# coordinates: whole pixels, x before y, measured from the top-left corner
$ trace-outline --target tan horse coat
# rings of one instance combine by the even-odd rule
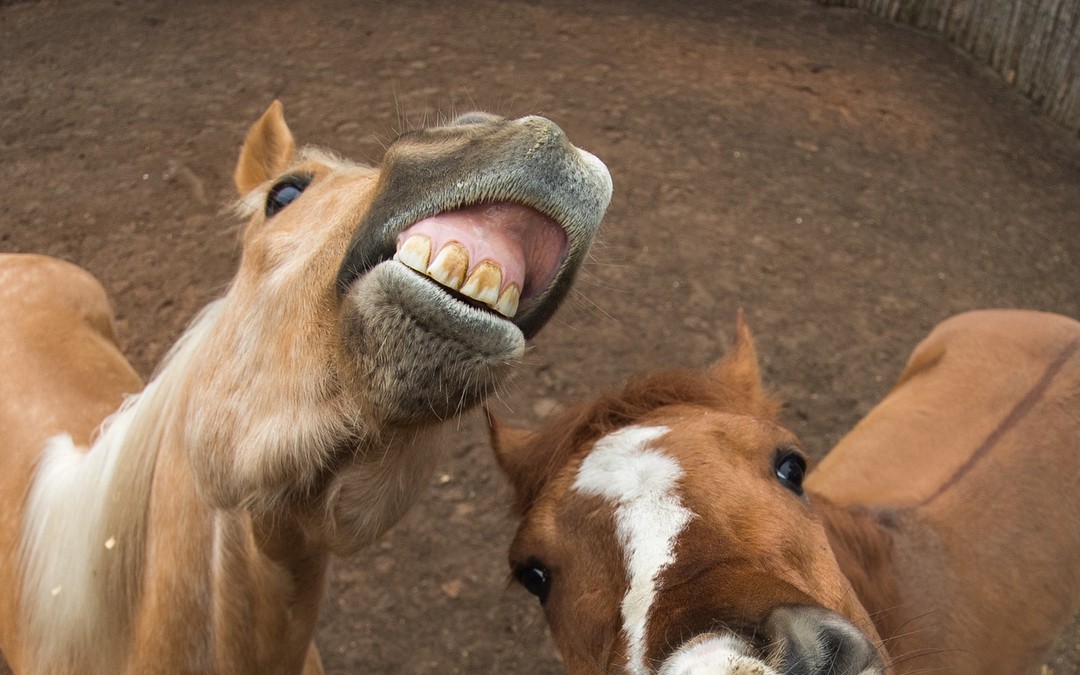
[[[66,262],[34,255],[0,255],[0,519],[0,650],[17,674],[276,673],[322,672],[312,639],[331,553],[353,553],[382,534],[411,504],[430,476],[440,445],[438,426],[484,397],[521,356],[525,339],[538,331],[565,295],[610,198],[610,179],[599,160],[571,146],[555,125],[539,117],[512,121],[475,113],[443,127],[412,132],[391,145],[380,169],[353,164],[319,151],[299,152],[276,102],[247,135],[235,176],[247,216],[240,269],[226,294],[200,314],[145,389],[115,344],[111,311],[103,289],[88,273]],[[466,303],[392,258],[399,232],[436,215],[449,221],[501,203],[477,228],[510,228],[526,250],[536,227],[564,246],[540,273],[551,285],[528,287],[512,320]],[[527,251],[513,265],[533,265]]]

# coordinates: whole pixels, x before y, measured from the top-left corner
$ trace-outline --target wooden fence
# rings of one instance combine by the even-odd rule
[[[941,33],[952,42],[995,69],[1007,81],[1029,97],[1048,115],[1080,135],[1080,0],[820,0],[825,4],[859,8],[898,22]]]

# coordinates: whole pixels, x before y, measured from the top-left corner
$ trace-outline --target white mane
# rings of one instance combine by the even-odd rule
[[[31,673],[79,671],[116,674],[121,670],[141,583],[149,498],[159,449],[173,431],[189,372],[200,353],[200,346],[216,322],[220,302],[207,307],[169,353],[159,372],[140,394],[129,397],[119,410],[104,421],[88,452],[76,446],[69,434],[62,433],[47,440],[29,495],[23,524],[19,558],[22,575],[21,617],[27,663]]]

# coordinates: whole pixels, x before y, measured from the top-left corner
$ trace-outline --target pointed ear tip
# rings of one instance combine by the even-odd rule
[[[291,140],[292,135],[285,118],[283,103],[278,99],[274,99],[249,129],[248,136],[252,138],[260,135],[279,136]]]
[[[285,119],[281,102],[275,99],[257,121],[250,126],[241,146],[238,160],[234,175],[234,182],[241,196],[247,194],[265,180],[285,170],[296,154],[296,143]]]
[[[514,457],[519,456],[533,437],[533,432],[529,430],[512,425],[503,424],[497,417],[492,416],[489,422],[488,434],[491,445],[501,463],[508,466],[515,463]]]
[[[278,99],[274,99],[269,106],[264,116],[278,120],[284,121],[285,116],[283,103]]]

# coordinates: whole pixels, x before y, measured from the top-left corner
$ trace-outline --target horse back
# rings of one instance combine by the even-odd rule
[[[0,254],[0,374],[0,494],[0,588],[18,589],[16,576],[21,516],[36,463],[47,439],[61,432],[70,434],[77,445],[86,447],[99,423],[120,405],[125,395],[141,390],[141,381],[115,345],[111,310],[103,288],[88,272],[70,263],[43,255]],[[16,639],[17,593],[0,593],[0,648],[15,668],[19,668]]]
[[[957,489],[981,491],[993,482],[993,476],[1053,481],[1071,469],[1069,463],[1080,451],[1080,322],[1055,314],[1016,310],[987,310],[958,315],[940,324],[916,347],[892,392],[833,448],[807,480],[808,487],[839,504],[869,504],[900,508],[924,506]]]

